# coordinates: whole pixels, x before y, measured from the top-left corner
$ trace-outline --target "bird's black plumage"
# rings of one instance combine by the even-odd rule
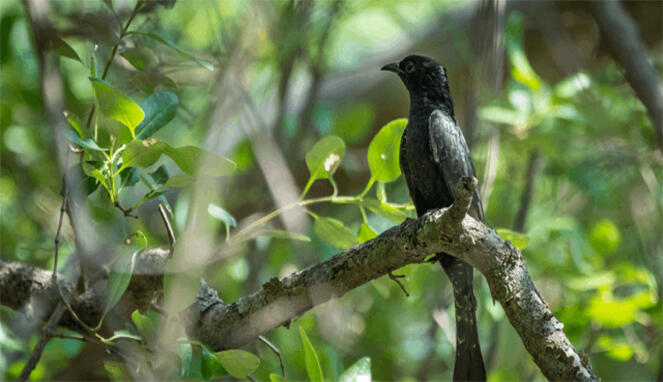
[[[454,117],[454,108],[445,68],[432,59],[412,54],[398,63],[386,65],[381,69],[396,72],[404,83],[410,93],[410,111],[408,124],[401,141],[400,164],[418,215],[451,205],[455,199],[456,182],[463,176],[477,176],[465,139]],[[453,286],[456,312],[457,344],[453,380],[485,380],[486,376],[478,338],[476,319],[476,302],[473,290],[473,268],[460,259],[441,253],[438,257]],[[476,219],[483,220],[484,216],[480,195],[477,189],[469,213]]]

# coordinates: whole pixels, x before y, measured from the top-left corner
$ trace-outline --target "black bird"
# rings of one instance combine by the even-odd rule
[[[410,97],[409,121],[401,140],[400,155],[400,165],[418,215],[422,215],[432,210],[450,206],[455,199],[456,184],[462,176],[477,176],[466,141],[454,117],[454,107],[445,68],[434,60],[423,56],[411,55],[396,63],[386,65],[381,69],[397,73],[409,91]],[[463,261],[450,255],[440,253],[436,255],[450,280],[454,291],[457,335],[455,364],[453,377],[454,381],[467,380],[486,380],[486,375],[478,339],[476,315],[476,301],[473,290],[473,268]],[[478,189],[474,195],[469,214],[482,222],[484,214]]]

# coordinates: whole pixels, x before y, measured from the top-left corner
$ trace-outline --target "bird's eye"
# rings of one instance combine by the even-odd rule
[[[408,73],[414,72],[415,66],[412,62],[408,62],[405,67],[405,71]]]

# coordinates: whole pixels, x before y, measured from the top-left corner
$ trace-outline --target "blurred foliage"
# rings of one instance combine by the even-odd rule
[[[77,152],[67,170],[76,172],[101,243],[121,249],[121,260],[111,269],[109,310],[125,290],[137,251],[169,243],[155,207],[158,202],[168,206],[176,234],[187,232],[194,217],[208,225],[212,247],[223,244],[228,252],[205,267],[191,268],[185,280],[166,278],[166,292],[178,290],[186,295],[175,304],[182,309],[195,298],[200,275],[228,301],[233,301],[275,276],[282,277],[368,239],[414,215],[398,165],[398,145],[407,121],[384,105],[371,103],[348,93],[345,102],[322,101],[295,107],[307,91],[306,81],[353,71],[405,34],[414,39],[438,15],[457,9],[463,2],[328,2],[166,1],[142,3],[127,33],[121,33],[136,1],[77,1],[48,2],[48,19],[59,33],[49,41],[50,54],[59,55],[67,121],[66,144]],[[487,167],[490,129],[499,130],[499,155],[492,192],[484,196],[487,224],[524,251],[533,280],[565,327],[573,344],[588,355],[597,374],[607,379],[655,379],[663,352],[662,277],[663,177],[651,123],[617,68],[607,61],[562,79],[544,79],[530,63],[524,47],[527,19],[514,13],[507,21],[505,42],[509,69],[503,91],[476,110],[481,122],[472,153],[481,176]],[[417,265],[401,269],[410,298],[386,277],[376,280],[335,301],[323,305],[267,335],[283,354],[289,380],[450,379],[454,356],[453,307],[450,286],[438,267]],[[2,258],[46,268],[53,267],[53,244],[61,200],[61,173],[55,150],[56,136],[45,120],[39,69],[30,23],[19,0],[0,2],[1,130],[0,219]],[[122,329],[103,341],[134,346],[139,373],[111,354],[89,361],[84,350],[100,346],[64,337],[51,340],[30,379],[163,377],[189,379],[254,376],[260,380],[282,381],[278,358],[258,341],[242,350],[216,352],[196,340],[181,337],[165,345],[156,340],[163,323],[158,313],[135,311]],[[486,283],[477,277],[480,336],[491,380],[543,380],[500,306],[493,304]],[[257,135],[274,135],[302,192],[292,204],[277,209],[263,174]],[[19,332],[20,315],[2,307],[0,326],[0,373],[10,379],[17,377],[39,334]],[[523,233],[512,230],[526,183],[527,159],[533,151],[541,152],[543,167],[534,177],[535,190]],[[263,120],[262,106],[279,97],[285,99],[284,115],[274,131],[252,132],[240,121],[247,108],[253,121]],[[289,232],[279,219],[284,211],[303,208],[310,217],[304,232]],[[69,275],[75,247],[71,227],[64,223],[60,268]],[[192,198],[202,177],[212,183],[202,214],[196,211]],[[220,103],[237,101],[220,119],[215,113]],[[651,58],[661,67],[662,54],[654,52]]]

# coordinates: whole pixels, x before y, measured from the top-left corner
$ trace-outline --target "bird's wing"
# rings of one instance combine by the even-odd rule
[[[456,185],[459,179],[464,176],[471,176],[476,177],[476,173],[469,149],[462,133],[457,123],[452,117],[445,114],[439,110],[435,110],[430,116],[429,125],[429,142],[433,159],[440,175],[443,179],[448,191],[455,199],[456,195]],[[484,213],[481,198],[477,187],[469,212],[473,217],[482,221],[484,220]]]
[[[410,171],[406,153],[407,127],[402,136],[400,148],[399,153],[399,162],[402,174],[405,178],[412,201],[415,207],[422,205],[416,200],[418,199],[415,185],[411,176],[411,172]]]

